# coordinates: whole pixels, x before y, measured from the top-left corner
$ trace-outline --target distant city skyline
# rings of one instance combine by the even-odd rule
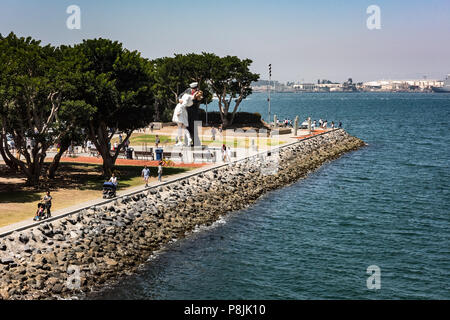
[[[283,0],[273,1],[238,0],[218,1],[155,1],[133,0],[125,2],[116,0],[80,1],[53,0],[43,1],[21,1],[3,0],[0,9],[0,34],[5,35],[12,31],[20,36],[30,36],[43,42],[55,45],[79,43],[84,39],[102,37],[122,42],[127,49],[140,51],[144,57],[151,59],[180,53],[201,52],[213,52],[219,55],[232,55],[253,60],[252,71],[259,73],[262,79],[268,79],[268,63],[272,64],[272,78],[281,82],[294,81],[315,82],[320,78],[342,83],[351,77],[356,83],[384,79],[421,79],[425,76],[430,79],[443,79],[450,71],[450,42],[448,41],[450,28],[450,2],[445,0],[418,1],[352,0],[343,2],[326,0],[320,2]],[[70,15],[65,10],[71,5],[77,5],[81,11],[81,30],[71,30],[66,27],[66,20]],[[370,15],[366,11],[371,4],[380,7],[381,29],[369,30],[366,23]]]

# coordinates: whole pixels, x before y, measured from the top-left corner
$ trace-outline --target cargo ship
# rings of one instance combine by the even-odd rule
[[[442,93],[442,92],[446,93],[450,93],[450,75],[447,75],[446,79],[445,79],[442,87],[431,87],[431,88],[434,92],[438,92]]]

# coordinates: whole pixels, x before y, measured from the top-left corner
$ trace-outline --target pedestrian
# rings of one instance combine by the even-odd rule
[[[231,148],[229,147],[227,147],[226,152],[226,156],[229,162],[231,162]]]
[[[155,145],[157,149],[159,144],[160,144],[160,140],[159,135],[156,135],[155,138]]]
[[[162,161],[159,161],[158,166],[158,181],[161,182],[162,180],[162,174],[163,170],[162,165]]]
[[[145,165],[144,169],[142,171],[141,175],[144,179],[145,183],[145,187],[148,187],[148,182],[150,175],[150,169]]]
[[[224,143],[221,150],[222,154],[222,159],[224,163],[226,159],[226,146]]]
[[[119,143],[120,145],[123,141],[123,138],[121,134],[119,134]]]
[[[316,120],[314,120],[311,126],[311,130],[314,131],[316,126]]]
[[[153,133],[154,125],[155,124],[151,123],[150,126],[151,133]]]
[[[334,129],[335,125],[333,120],[331,123],[331,129]]]
[[[339,128],[342,128],[342,122],[340,121],[338,125]]]
[[[215,141],[216,130],[214,126],[212,126],[211,130],[212,140]]]
[[[51,217],[51,210],[52,200],[52,196],[50,195],[50,191],[47,191],[46,195],[44,196],[42,200],[45,206],[45,208],[47,212],[47,218]]]
[[[86,147],[87,149],[87,142],[85,139],[82,143],[82,152],[85,153],[87,152]]]

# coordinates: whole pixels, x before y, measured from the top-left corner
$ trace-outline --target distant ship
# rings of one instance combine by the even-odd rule
[[[447,75],[447,76],[442,87],[431,87],[431,89],[435,92],[441,92],[450,93],[450,75]]]

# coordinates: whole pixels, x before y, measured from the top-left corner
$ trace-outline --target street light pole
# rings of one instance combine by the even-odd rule
[[[271,111],[271,100],[270,96],[271,90],[271,64],[269,64],[269,79],[268,96],[268,121],[270,127]]]
[[[206,126],[208,126],[208,106],[207,97],[206,100]]]

